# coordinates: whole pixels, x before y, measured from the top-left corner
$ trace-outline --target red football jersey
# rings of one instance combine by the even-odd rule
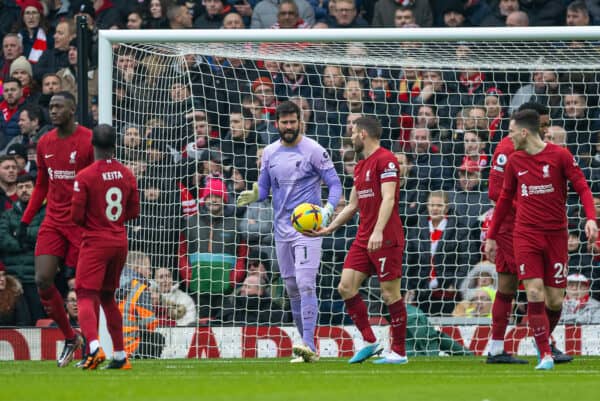
[[[394,207],[383,233],[383,247],[402,245],[404,238],[403,228],[398,209],[400,184],[399,179],[399,167],[395,156],[387,149],[381,147],[366,159],[359,161],[355,167],[354,176],[354,185],[359,204],[360,222],[356,239],[359,245],[366,246],[376,224],[382,200],[381,184],[385,182],[397,182]]]
[[[115,159],[98,160],[77,174],[74,185],[71,212],[73,221],[84,228],[83,238],[95,237],[110,241],[127,239],[124,222],[136,218],[139,214],[139,195],[135,177],[128,169]]]
[[[56,223],[60,225],[71,224],[70,209],[73,187],[73,182],[77,173],[94,162],[93,149],[91,142],[92,131],[78,124],[73,134],[65,138],[59,137],[56,128],[50,131],[39,140],[37,147],[37,157],[38,173],[35,187],[32,197],[22,218],[23,222],[30,223],[39,210],[44,200],[47,199],[46,215],[45,221]]]
[[[567,149],[548,143],[541,152],[535,155],[529,155],[523,151],[516,151],[509,158],[505,171],[505,179],[501,195],[497,205],[492,224],[487,238],[494,238],[498,231],[498,225],[512,206],[512,201],[516,193],[518,203],[515,227],[515,231],[526,230],[541,232],[567,229],[566,203],[567,189],[567,179],[571,182],[573,187],[580,196],[587,218],[595,221],[595,211],[592,195],[582,172],[572,154]]]
[[[507,136],[501,140],[496,149],[492,158],[492,161],[488,184],[488,193],[489,199],[497,202],[500,196],[504,179],[505,168],[509,157],[515,150],[512,140]],[[508,231],[512,231],[514,227],[515,213],[515,209],[511,208],[506,217],[501,228],[500,232]]]

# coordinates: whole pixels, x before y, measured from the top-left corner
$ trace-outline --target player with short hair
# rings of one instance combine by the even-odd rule
[[[37,157],[38,173],[32,197],[23,216],[16,236],[20,241],[25,238],[28,226],[46,199],[46,216],[39,229],[35,251],[35,279],[42,304],[50,318],[56,322],[66,339],[64,347],[57,361],[58,367],[67,366],[77,349],[81,348],[84,338],[71,327],[64,308],[62,296],[54,285],[54,279],[62,261],[67,268],[76,268],[81,238],[81,229],[71,221],[70,211],[75,175],[93,162],[93,149],[91,143],[92,134],[90,130],[76,123],[75,118],[76,100],[70,92],[59,92],[52,96],[49,106],[50,120],[56,127],[41,138],[37,146]]]
[[[527,109],[516,112],[510,119],[509,134],[515,148],[504,168],[504,183],[487,236],[485,248],[486,254],[491,261],[495,262],[499,229],[510,212],[516,194],[518,204],[513,235],[514,255],[518,278],[524,282],[528,301],[528,322],[533,331],[540,358],[536,371],[553,369],[554,363],[549,342],[550,322],[546,310],[561,310],[568,271],[567,227],[566,210],[567,180],[570,182],[582,201],[587,219],[585,231],[590,242],[594,243],[598,235],[593,197],[584,176],[570,152],[563,148],[543,141],[540,136],[540,116],[536,111]]]
[[[328,201],[321,209],[323,217],[323,225],[327,225],[342,194],[342,186],[328,152],[315,141],[304,136],[302,132],[301,111],[297,104],[287,101],[281,103],[276,109],[276,119],[280,140],[269,145],[264,149],[258,183],[254,183],[252,190],[242,192],[238,199],[238,206],[264,200],[272,190],[273,199],[276,251],[279,267],[290,301],[294,321],[302,337],[303,345],[294,346],[295,362],[313,362],[318,360],[318,354],[314,341],[314,336],[318,314],[318,303],[316,289],[316,279],[320,263],[322,239],[305,237],[296,231],[291,224],[290,217],[296,206],[303,203],[321,204],[321,180],[328,186]]]
[[[127,235],[124,223],[137,217],[140,211],[138,190],[135,176],[124,166],[114,158],[116,135],[114,128],[106,124],[101,124],[93,129],[92,141],[96,162],[79,172],[75,177],[71,211],[72,220],[84,229],[76,273],[76,288],[80,325],[89,345],[89,352],[80,367],[84,369],[94,369],[107,358],[98,341],[98,327],[100,304],[106,314],[107,326],[113,343],[114,357],[106,369],[131,369],[124,350],[122,316],[115,299],[115,291],[119,286],[121,272],[126,262],[128,247]]]
[[[496,240],[498,245],[496,256],[496,270],[498,274],[498,288],[492,309],[492,338],[490,342],[490,348],[486,362],[492,364],[525,364],[529,361],[516,358],[504,350],[504,339],[512,309],[512,301],[516,297],[519,281],[514,259],[513,240],[515,209],[513,205],[499,230]],[[492,158],[492,164],[489,179],[489,198],[495,202],[499,199],[504,179],[504,169],[509,157],[515,150],[510,136],[506,136],[499,143]],[[526,102],[519,107],[518,111],[527,110],[535,110],[540,116],[540,134],[544,136],[549,127],[550,118],[548,107],[535,102]],[[570,362],[573,358],[551,345],[553,356],[556,363]],[[550,324],[549,335],[559,321],[561,310],[553,311],[547,308],[546,309]]]
[[[380,146],[382,128],[378,120],[370,117],[361,117],[355,121],[352,134],[352,140],[356,153],[363,153],[364,159],[357,163],[354,172],[354,185],[351,192],[349,202],[329,226],[307,235],[328,235],[350,220],[360,210],[360,221],[357,235],[346,257],[338,290],[344,300],[348,313],[361,333],[366,345],[350,359],[348,363],[359,363],[381,352],[382,348],[378,342],[369,323],[367,308],[359,293],[359,289],[364,280],[371,275],[376,274],[380,283],[383,299],[388,308],[391,320],[392,345],[389,354],[373,362],[377,364],[404,364],[408,363],[405,346],[407,313],[400,291],[404,245],[404,232],[398,209],[400,181],[398,161],[392,152]]]

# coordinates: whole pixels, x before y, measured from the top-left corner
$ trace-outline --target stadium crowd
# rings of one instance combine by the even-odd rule
[[[194,325],[200,320],[213,320],[222,324],[291,322],[291,318],[278,273],[273,242],[272,212],[269,200],[243,207],[235,207],[236,197],[257,179],[263,147],[279,138],[273,115],[279,102],[290,99],[303,110],[303,131],[330,151],[348,197],[356,156],[349,138],[353,121],[362,115],[375,115],[384,126],[383,145],[394,151],[401,168],[401,216],[407,233],[403,290],[407,301],[432,316],[489,317],[496,286],[495,271],[481,251],[493,206],[487,196],[487,179],[495,146],[507,134],[508,116],[526,102],[536,102],[547,108],[551,124],[544,129],[546,140],[569,148],[589,181],[600,218],[600,149],[597,135],[600,125],[598,74],[594,71],[526,70],[501,71],[460,68],[445,70],[427,68],[344,65],[235,59],[203,54],[182,57],[173,74],[166,56],[141,52],[126,46],[114,47],[113,123],[119,134],[118,157],[136,174],[141,194],[141,216],[127,228],[131,251],[121,281],[120,302],[138,313],[124,323],[150,333],[159,325],[180,326]],[[18,242],[15,233],[36,182],[35,143],[49,130],[48,105],[52,95],[65,89],[77,96],[77,46],[74,16],[85,15],[90,32],[88,86],[88,106],[91,120],[98,123],[97,42],[99,29],[300,29],[398,27],[543,26],[600,24],[600,5],[598,1],[538,0],[291,0],[115,1],[5,0],[0,3],[0,95],[0,325],[30,326],[46,317],[35,288],[33,253],[37,231],[44,216],[43,208],[29,226],[25,242]],[[600,275],[594,267],[600,263],[600,243],[588,248],[582,238],[582,219],[576,196],[569,196],[569,275],[564,322],[597,323],[600,319]],[[356,221],[324,240],[324,262],[318,282],[322,324],[343,323],[343,303],[335,291],[345,253],[356,233]],[[72,302],[73,272],[64,268],[56,280],[68,306]],[[368,49],[356,42],[345,49],[347,55],[361,57]],[[156,332],[155,349],[136,352],[158,356],[165,340]],[[461,44],[455,49],[468,57],[469,45]],[[372,300],[377,300],[377,285],[371,283]],[[381,310],[381,302],[370,303],[374,311]]]

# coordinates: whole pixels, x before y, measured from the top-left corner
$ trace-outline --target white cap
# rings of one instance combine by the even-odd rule
[[[567,279],[568,282],[580,282],[587,283],[589,282],[588,278],[584,275],[579,273],[575,273],[568,276]]]

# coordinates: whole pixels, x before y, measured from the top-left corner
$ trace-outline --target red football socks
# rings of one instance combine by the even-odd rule
[[[391,329],[392,341],[391,350],[401,356],[406,356],[406,350],[405,343],[406,337],[407,315],[405,304],[403,299],[400,300],[388,306],[388,310],[391,318]]]
[[[40,297],[42,305],[43,305],[49,317],[55,321],[65,337],[65,339],[71,339],[75,338],[76,334],[70,324],[64,305],[64,301],[56,287],[53,285],[46,289],[38,289],[38,293]]]
[[[104,290],[101,294],[101,304],[105,314],[107,323],[107,328],[111,337],[113,345],[113,352],[124,351],[123,330],[123,325],[122,316],[114,297],[114,292],[106,292]]]
[[[83,289],[76,289],[77,296],[77,300],[79,312],[79,321],[83,334],[89,343],[90,342],[98,339],[98,324],[100,300],[98,291]]]
[[[377,341],[368,319],[368,314],[366,305],[359,294],[355,295],[355,296],[344,301],[346,306],[347,312],[361,333],[364,341],[372,343]]]
[[[549,342],[549,324],[547,315],[545,309],[545,302],[528,302],[528,321],[529,326],[533,331],[534,338],[541,358],[547,355],[551,355],[551,352]]]
[[[549,336],[550,336],[557,325],[560,319],[562,311],[562,308],[556,311],[551,310],[546,307],[546,313],[548,317],[549,323]]]
[[[492,308],[492,340],[496,340],[503,341],[505,337],[506,329],[508,325],[512,309],[512,305],[513,295],[504,294],[498,291],[495,298]]]

